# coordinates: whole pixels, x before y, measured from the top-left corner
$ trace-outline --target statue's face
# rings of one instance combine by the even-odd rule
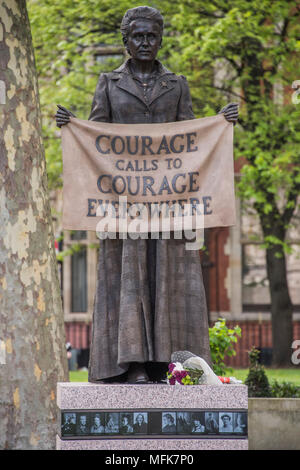
[[[161,44],[161,31],[159,26],[157,23],[150,20],[143,19],[139,19],[131,22],[128,35],[125,44],[132,58],[137,60],[144,61],[150,61],[154,60],[157,54]]]

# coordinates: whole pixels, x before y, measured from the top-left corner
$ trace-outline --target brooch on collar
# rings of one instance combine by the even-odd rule
[[[168,87],[168,83],[165,81],[163,81],[160,83],[161,87]]]

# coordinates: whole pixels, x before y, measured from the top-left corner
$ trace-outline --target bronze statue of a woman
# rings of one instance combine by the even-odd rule
[[[113,382],[144,383],[161,380],[164,376],[173,351],[188,350],[211,362],[209,345],[207,312],[199,252],[185,250],[185,240],[143,239],[134,240],[106,239],[100,242],[97,285],[94,307],[92,341],[90,351],[89,382]],[[194,119],[189,89],[185,76],[178,76],[166,69],[156,58],[162,42],[163,18],[158,10],[145,6],[127,10],[120,25],[124,43],[130,57],[121,67],[109,73],[101,74],[97,85],[89,119],[94,121],[120,123],[162,123]],[[228,121],[235,123],[238,117],[237,104],[231,103],[221,110]],[[59,127],[68,123],[72,113],[60,106],[55,117]]]

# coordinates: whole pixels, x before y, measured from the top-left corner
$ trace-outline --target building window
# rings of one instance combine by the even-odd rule
[[[270,312],[270,302],[269,283],[267,275],[267,271],[265,250],[261,246],[262,235],[257,215],[252,211],[242,213],[241,220],[242,264],[242,290],[243,312]],[[299,228],[295,226],[288,231],[286,238],[290,242],[292,250],[292,254],[286,254],[287,276],[290,296],[296,312],[300,311],[300,251]],[[295,217],[295,225],[300,224]]]
[[[96,269],[97,265],[99,241],[94,232],[88,231],[64,231],[64,250],[68,251],[71,247],[72,254],[65,257],[63,263],[63,287],[64,315],[66,321],[82,321],[86,322],[90,321],[92,317],[96,283]]]
[[[72,240],[85,240],[87,237],[87,232],[85,231],[75,231],[70,234],[71,241]]]
[[[257,244],[248,242],[242,244],[242,289],[244,310],[247,311],[249,306],[260,306],[268,310],[270,304],[269,283],[267,276],[266,268],[265,251]]]
[[[87,312],[87,250],[85,246],[78,251],[73,254],[71,258],[71,291],[72,289],[71,298],[71,308],[72,312]]]

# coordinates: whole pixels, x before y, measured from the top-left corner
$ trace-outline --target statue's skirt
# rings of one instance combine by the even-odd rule
[[[92,336],[89,369],[89,381],[93,382],[120,375],[127,371],[130,362],[170,362],[172,352],[180,350],[190,351],[211,363],[209,343],[207,311],[199,251],[185,249],[186,240],[161,240],[133,240],[107,239],[100,242],[97,284],[94,306]]]

